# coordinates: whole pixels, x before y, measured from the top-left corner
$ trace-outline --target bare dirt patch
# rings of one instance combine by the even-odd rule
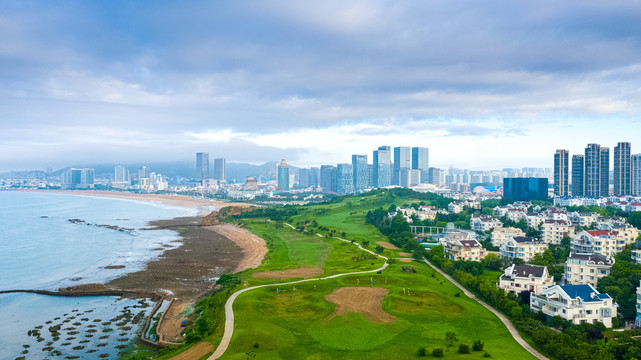
[[[338,289],[331,293],[325,296],[326,300],[336,304],[335,312],[326,319],[327,322],[334,317],[344,315],[350,312],[354,312],[361,313],[367,319],[373,322],[389,322],[395,319],[395,316],[385,313],[382,309],[382,303],[384,298],[389,292],[387,289],[378,287],[344,287]]]
[[[220,224],[222,225],[209,226],[205,228],[214,231],[232,241],[242,248],[243,258],[234,271],[237,272],[250,268],[257,268],[261,263],[268,250],[266,246],[265,240],[251,233],[247,230],[230,224]]]
[[[407,263],[411,263],[413,260],[409,258],[402,258],[398,260],[401,262]]]
[[[293,269],[278,271],[269,271],[254,273],[253,276],[255,278],[270,278],[283,279],[296,278],[303,277],[301,278],[309,277],[318,276],[322,274],[323,270],[319,267],[300,267],[302,268]]]
[[[399,249],[399,248],[392,244],[386,241],[378,241],[375,243],[381,246],[386,249],[394,250]]]
[[[411,253],[401,252],[398,254],[401,256],[411,257],[412,255]]]
[[[182,342],[183,339],[180,333],[183,329],[181,325],[182,320],[186,320],[186,306],[190,305],[191,301],[183,301],[175,300],[171,305],[164,313],[162,322],[158,324],[157,332],[161,341],[178,342]]]
[[[210,353],[213,352],[214,348],[210,343],[204,342],[199,342],[194,345],[187,350],[169,359],[172,360],[198,360]]]

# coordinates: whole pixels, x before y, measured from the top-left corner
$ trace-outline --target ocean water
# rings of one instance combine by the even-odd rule
[[[145,230],[149,221],[196,215],[200,209],[169,206],[157,203],[50,193],[0,192],[0,290],[21,289],[37,289],[54,290],[61,287],[89,283],[102,283],[126,273],[142,269],[146,262],[162,254],[163,245],[178,247],[180,238],[176,232],[165,230]],[[114,358],[134,337],[141,324],[132,323],[134,315],[152,308],[137,301],[112,297],[83,297],[67,298],[19,293],[0,295],[0,318],[5,323],[0,326],[0,359],[15,359],[23,355],[26,359],[62,358],[77,356],[82,359],[107,358]],[[122,231],[94,225],[103,225],[134,229],[133,231]],[[49,345],[62,352],[59,357],[50,352]],[[124,269],[104,269],[115,265],[124,265]],[[73,223],[69,219],[78,219],[85,222]],[[55,331],[59,331],[58,340],[54,340]],[[117,319],[111,325],[109,319]],[[58,323],[61,330],[55,330]]]

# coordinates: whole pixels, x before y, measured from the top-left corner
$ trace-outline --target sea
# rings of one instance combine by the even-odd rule
[[[149,221],[196,215],[204,209],[170,206],[161,203],[56,193],[0,191],[0,290],[28,289],[55,290],[62,287],[92,283],[103,283],[127,273],[143,269],[146,263],[162,254],[163,250],[180,245],[181,238],[176,232],[168,230],[149,230]],[[153,306],[151,301],[143,299],[126,299],[110,296],[86,297],[62,297],[23,293],[0,294],[0,359],[116,359],[129,348]]]

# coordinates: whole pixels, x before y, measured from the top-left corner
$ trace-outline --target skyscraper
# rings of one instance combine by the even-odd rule
[[[394,161],[393,165],[394,169],[392,181],[392,185],[400,185],[400,177],[401,171],[408,170],[412,168],[412,152],[410,147],[394,147]]]
[[[322,165],[320,168],[320,185],[323,192],[336,192],[336,167],[332,165]]]
[[[429,159],[429,149],[422,147],[414,147],[410,150],[412,151],[411,155],[412,163],[412,169],[420,170],[420,175],[421,183],[428,183]]]
[[[585,196],[590,197],[600,197],[609,195],[609,148],[600,146],[599,144],[588,144],[585,150],[584,168]]]
[[[209,153],[201,152],[196,154],[196,179],[201,181],[209,179]]]
[[[440,186],[440,178],[441,170],[437,168],[431,167],[430,167],[428,171],[428,183],[436,186]]]
[[[217,180],[226,180],[226,162],[225,158],[217,158],[215,159],[214,160],[214,179]]]
[[[548,178],[504,178],[503,181],[504,198],[508,198],[514,201],[548,200]]]
[[[95,172],[93,168],[72,168],[65,171],[62,175],[61,187],[64,189],[88,189],[94,187],[94,174]]]
[[[614,195],[631,195],[631,146],[629,142],[619,142],[614,149]]]
[[[354,183],[353,176],[354,172],[352,164],[344,163],[346,164],[338,164],[336,168],[336,190],[338,194],[343,195],[350,194],[354,192]]]
[[[278,177],[277,181],[278,185],[278,189],[282,191],[289,191],[289,166],[286,161],[284,157],[281,162],[277,165],[278,171]]]
[[[115,167],[114,172],[114,182],[117,183],[124,183],[128,181],[126,169],[123,166],[119,165]]]
[[[386,187],[391,185],[391,146],[381,146],[373,152],[373,174],[374,188],[379,188]]]
[[[554,156],[554,194],[562,197],[569,196],[569,176],[568,178],[569,166],[568,161],[569,155],[568,150],[558,149]]]
[[[352,155],[353,181],[353,191],[359,191],[367,188],[368,178],[368,170],[367,155]]]
[[[636,154],[631,156],[631,160],[632,188],[631,190],[633,195],[641,196],[641,154]]]
[[[585,176],[584,167],[584,155],[572,155],[572,197],[581,197],[585,196],[585,189],[584,174]]]

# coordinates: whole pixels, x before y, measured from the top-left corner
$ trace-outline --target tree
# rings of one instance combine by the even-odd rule
[[[499,256],[493,253],[489,253],[491,254],[487,254],[485,258],[481,260],[481,264],[487,269],[489,270],[500,271],[502,270],[502,262]]]
[[[463,344],[459,344],[459,346],[458,353],[465,354],[469,354],[470,352],[470,350],[469,345]]]
[[[457,335],[453,332],[446,332],[445,339],[448,347],[450,347],[454,345],[458,340]]]
[[[443,349],[441,348],[436,348],[432,350],[432,356],[435,357],[443,357],[444,353]]]
[[[377,245],[375,249],[375,251],[379,254],[383,253],[384,249],[385,248],[379,245]]]

